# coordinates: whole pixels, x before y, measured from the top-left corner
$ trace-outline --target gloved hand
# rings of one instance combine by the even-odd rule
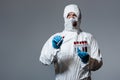
[[[86,52],[81,51],[78,47],[77,49],[77,52],[79,57],[80,57],[82,62],[85,63],[87,63],[89,59],[89,54]]]
[[[63,41],[63,38],[62,37],[57,35],[58,36],[53,37],[52,44],[53,48],[58,49],[59,49]]]

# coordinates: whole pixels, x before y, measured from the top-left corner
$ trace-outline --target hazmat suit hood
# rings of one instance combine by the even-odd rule
[[[75,4],[69,4],[71,5],[67,5],[64,10],[64,14],[63,15],[65,23],[64,24],[64,28],[65,26],[64,30],[71,31],[75,31],[80,32],[81,31],[80,27],[81,19],[81,13],[79,7]],[[67,17],[70,12],[73,12],[77,15],[75,16],[77,17],[73,18],[68,19]],[[76,22],[78,24],[75,26],[73,26],[73,22]]]

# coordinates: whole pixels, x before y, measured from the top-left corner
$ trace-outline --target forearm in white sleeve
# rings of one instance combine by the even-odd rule
[[[43,64],[48,65],[49,65],[53,62],[56,55],[59,51],[59,49],[54,49],[52,46],[52,37],[48,39],[44,45],[41,51],[41,54],[39,59]]]

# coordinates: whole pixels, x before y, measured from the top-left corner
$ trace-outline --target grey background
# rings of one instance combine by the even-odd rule
[[[81,9],[82,13],[82,20],[81,27],[84,31],[89,32],[93,34],[97,40],[100,47],[103,58],[104,64],[101,69],[95,72],[93,72],[92,76],[93,80],[119,80],[120,78],[120,64],[119,60],[120,54],[119,49],[120,51],[120,43],[119,45],[120,37],[120,1],[118,0],[0,0],[0,80],[54,80],[55,75],[54,74],[54,70],[53,65],[47,66],[42,65],[39,61],[40,52],[43,45],[50,36],[57,32],[59,32],[63,30],[64,29],[63,24],[64,24],[63,17],[63,12],[64,8],[67,4],[72,3],[78,4]]]

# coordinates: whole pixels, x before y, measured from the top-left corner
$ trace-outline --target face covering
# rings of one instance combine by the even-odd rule
[[[70,31],[77,31],[79,28],[79,23],[77,18],[68,18],[70,19],[66,18],[65,21],[65,25],[64,23],[65,29],[65,30]]]

